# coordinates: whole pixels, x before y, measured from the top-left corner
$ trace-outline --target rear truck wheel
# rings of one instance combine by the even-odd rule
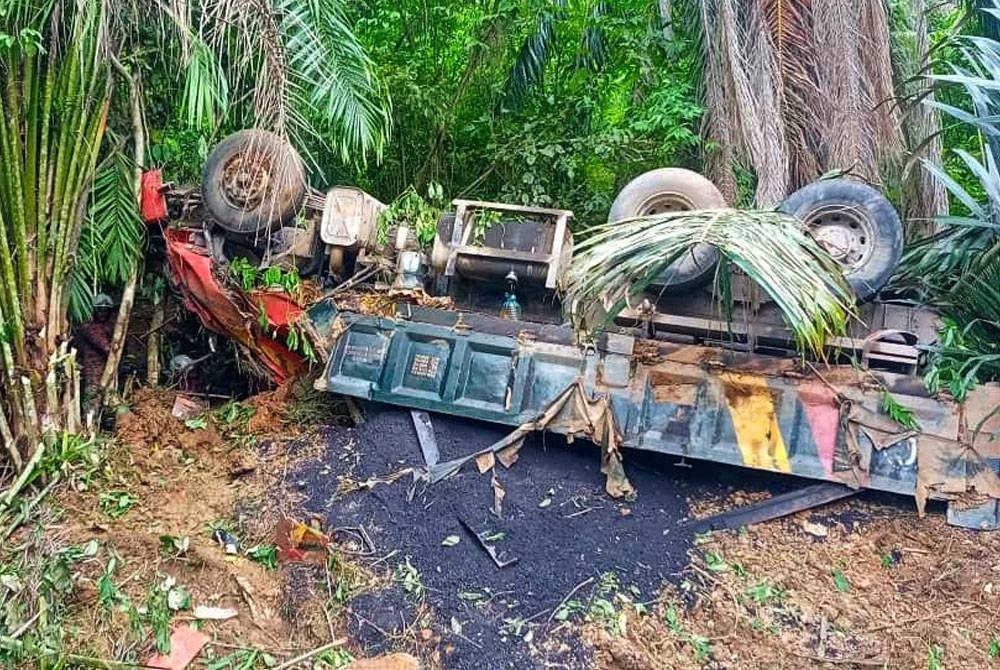
[[[619,193],[612,204],[608,218],[609,222],[670,212],[725,208],[727,204],[723,195],[711,181],[696,172],[679,168],[662,168],[646,172],[629,182]],[[719,259],[719,251],[710,245],[700,244],[664,270],[650,286],[654,291],[672,295],[689,293],[711,281],[714,276]]]
[[[845,278],[854,291],[859,302],[866,302],[874,298],[894,273],[901,258],[903,247],[903,229],[899,218],[891,203],[875,189],[865,184],[847,179],[831,179],[814,182],[794,192],[779,206],[778,210],[798,217],[813,238],[842,266]]]
[[[288,222],[295,216],[303,202],[306,190],[306,176],[301,158],[292,146],[274,133],[257,129],[240,131],[228,136],[215,147],[207,159],[203,175],[202,194],[206,207],[219,226],[228,231],[243,234],[267,232]]]

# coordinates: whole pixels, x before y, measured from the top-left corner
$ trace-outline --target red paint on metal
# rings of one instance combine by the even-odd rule
[[[151,170],[143,173],[141,179],[141,195],[140,210],[142,218],[146,223],[155,223],[165,220],[168,215],[167,205],[163,190],[162,178],[159,170]]]
[[[806,416],[817,450],[823,469],[827,475],[833,475],[833,464],[840,424],[840,409],[836,399],[836,393],[820,382],[805,382],[798,386],[798,397],[804,408]]]
[[[306,362],[302,356],[290,350],[284,343],[290,325],[302,317],[304,310],[286,294],[258,291],[249,294],[220,284],[213,274],[214,262],[205,249],[193,243],[191,230],[166,230],[165,234],[168,261],[173,279],[182,295],[186,306],[197,315],[207,329],[233,339],[254,355],[271,372],[273,381],[280,384],[305,370]],[[258,318],[262,306],[268,323],[267,329],[262,328]]]

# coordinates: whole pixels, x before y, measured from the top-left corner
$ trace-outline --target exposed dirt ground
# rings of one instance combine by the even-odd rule
[[[718,533],[700,543],[682,583],[665,588],[663,600],[651,617],[635,617],[625,636],[614,637],[591,625],[586,636],[595,646],[596,667],[620,669],[658,667],[667,659],[676,668],[799,668],[810,667],[971,668],[1000,667],[998,641],[1000,605],[1000,537],[995,533],[970,531],[949,527],[940,511],[920,520],[901,500],[894,504],[853,499],[823,510],[763,524],[738,533]]]
[[[604,494],[597,449],[551,436],[529,440],[510,469],[496,466],[496,478],[505,493],[500,517],[494,513],[495,489],[491,473],[479,474],[474,462],[439,484],[414,486],[408,474],[388,484],[378,479],[423,462],[408,411],[378,406],[364,406],[365,423],[349,428],[346,408],[287,389],[214,414],[185,421],[170,416],[173,394],[140,392],[118,418],[120,444],[93,479],[59,493],[50,507],[44,532],[47,548],[97,547],[72,565],[72,588],[65,594],[65,633],[73,650],[94,657],[145,660],[152,654],[155,634],[148,617],[161,584],[170,577],[190,595],[190,606],[168,614],[167,626],[190,621],[195,605],[234,608],[238,617],[201,624],[214,640],[192,667],[234,668],[263,649],[279,663],[335,639],[357,659],[400,649],[414,653],[428,668],[863,668],[993,668],[1000,648],[1000,535],[949,528],[940,510],[918,520],[908,499],[865,497],[739,531],[695,537],[688,521],[798,486],[802,482],[702,464],[684,468],[656,455],[625,453],[625,468],[639,493],[635,502],[613,501]],[[281,563],[273,570],[247,556],[247,550],[274,544],[274,527],[282,516],[318,521],[335,540],[329,571],[313,565]],[[442,461],[476,451],[503,435],[503,428],[433,415]],[[500,570],[458,520],[493,534],[494,545],[519,562]],[[227,555],[212,536],[220,526],[240,540],[242,555]],[[338,652],[316,667],[339,667],[351,657]],[[187,538],[186,550],[164,545],[163,537]],[[266,667],[262,657],[245,668]]]

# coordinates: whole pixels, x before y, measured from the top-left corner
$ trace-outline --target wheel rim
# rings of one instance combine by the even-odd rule
[[[682,194],[678,193],[667,192],[654,195],[647,199],[639,206],[638,210],[639,216],[648,216],[675,212],[690,211],[695,209],[694,203],[687,197]]]
[[[659,275],[652,286],[657,287],[671,287],[683,282],[689,276],[700,273],[708,268],[714,267],[716,259],[714,248],[703,244],[698,244],[692,250],[676,260]],[[651,216],[679,212],[691,211],[697,208],[694,202],[684,194],[673,192],[663,192],[652,196],[643,201],[637,209],[638,216]]]
[[[862,266],[870,259],[874,246],[874,230],[869,219],[856,210],[842,206],[834,206],[821,208],[813,211],[805,218],[807,230],[816,242],[844,268],[848,270],[854,270]]]
[[[252,210],[260,206],[263,201],[271,182],[271,162],[266,153],[258,151],[249,151],[235,154],[223,166],[221,192],[226,201],[232,206],[238,209]]]

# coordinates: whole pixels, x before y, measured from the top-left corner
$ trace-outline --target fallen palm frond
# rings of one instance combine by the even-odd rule
[[[804,232],[798,219],[778,212],[724,209],[673,213],[606,224],[596,227],[580,245],[568,273],[567,303],[589,327],[600,326],[603,319],[612,318],[626,306],[631,296],[642,292],[672,263],[702,242],[716,247],[725,259],[738,267],[770,296],[780,309],[801,350],[820,352],[829,338],[843,333],[853,309],[853,298],[837,264]]]

